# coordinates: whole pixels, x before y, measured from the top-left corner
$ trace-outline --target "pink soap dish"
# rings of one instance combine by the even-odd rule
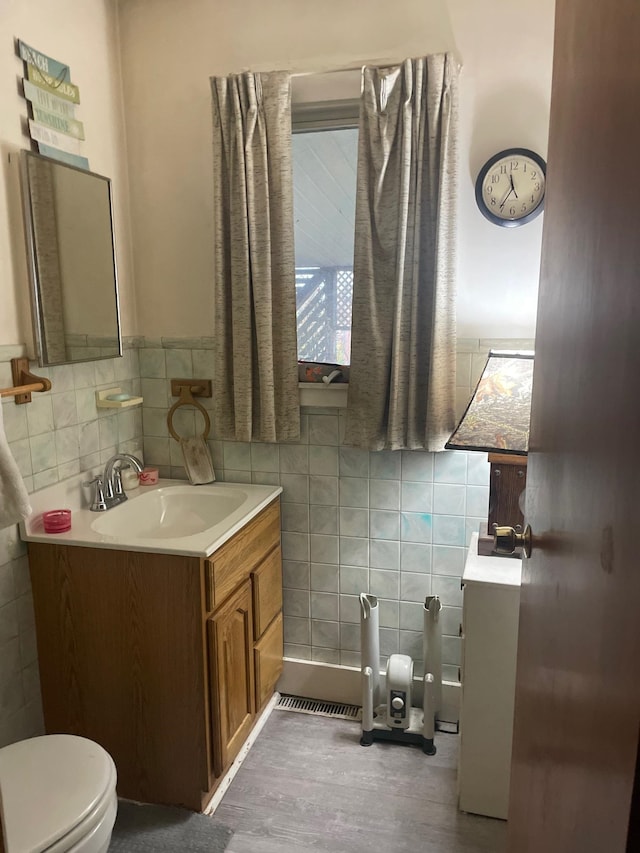
[[[59,509],[50,511],[44,512],[42,516],[45,533],[60,533],[69,531],[71,528],[71,510],[67,509]]]

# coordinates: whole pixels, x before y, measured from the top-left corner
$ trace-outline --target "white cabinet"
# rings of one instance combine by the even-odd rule
[[[463,578],[464,589],[462,634],[463,638],[461,677],[462,688],[461,709],[461,734],[458,776],[459,806],[461,810],[506,820],[508,810],[517,649],[521,572],[521,561],[513,558],[478,556],[477,551],[477,534],[474,534],[467,556]]]

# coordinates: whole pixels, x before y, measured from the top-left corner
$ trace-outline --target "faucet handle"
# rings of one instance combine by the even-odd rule
[[[113,496],[121,501],[126,500],[126,496],[123,488],[121,476],[121,472],[122,468],[131,466],[127,465],[125,466],[121,466],[121,468],[114,468],[112,478],[113,476]]]
[[[90,510],[94,512],[105,511],[108,509],[107,503],[105,497],[102,476],[98,476],[91,480],[83,483],[83,486],[88,486],[95,485],[95,489],[92,504],[91,502]]]

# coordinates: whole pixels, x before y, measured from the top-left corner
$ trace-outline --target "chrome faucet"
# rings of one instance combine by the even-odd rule
[[[139,475],[143,469],[141,461],[134,455],[126,453],[118,453],[111,457],[106,463],[103,475],[95,478],[91,481],[82,484],[86,486],[95,485],[95,491],[90,510],[97,512],[105,511],[127,500],[127,496],[124,491],[121,479],[121,467],[132,467]]]

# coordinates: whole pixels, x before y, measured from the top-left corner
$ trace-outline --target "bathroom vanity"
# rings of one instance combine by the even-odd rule
[[[201,811],[239,751],[273,691],[282,668],[282,598],[279,487],[228,486],[240,490],[262,489],[264,493],[247,518],[234,506],[234,524],[223,534],[198,532],[211,540],[213,550],[200,555],[193,536],[176,536],[176,524],[199,525],[184,510],[160,529],[169,531],[165,539],[126,540],[127,519],[136,515],[137,498],[103,514],[75,511],[73,529],[67,534],[46,537],[28,526],[23,535],[28,540],[46,731],[80,734],[100,743],[113,756],[118,772],[118,795],[133,800],[179,805]],[[99,535],[96,542],[80,544],[84,525],[101,528],[111,514],[112,533]],[[186,496],[172,507],[188,505],[189,495],[204,496],[227,486],[193,487],[179,485]],[[120,522],[124,533],[120,542],[115,531]]]

